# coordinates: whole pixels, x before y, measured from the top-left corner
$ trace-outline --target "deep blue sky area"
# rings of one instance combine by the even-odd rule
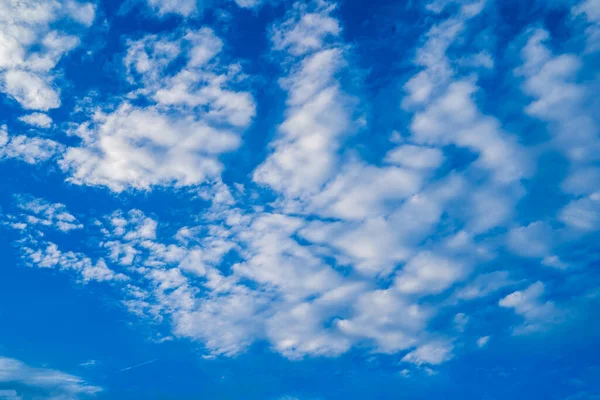
[[[600,100],[600,1],[592,0],[285,1],[281,0],[0,0],[0,400],[189,400],[204,399],[327,400],[331,399],[600,400]]]

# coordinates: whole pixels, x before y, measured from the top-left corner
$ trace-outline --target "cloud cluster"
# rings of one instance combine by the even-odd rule
[[[77,230],[82,230],[84,226],[69,212],[64,204],[58,203],[50,203],[42,199],[25,196],[15,196],[16,213],[3,216],[2,224],[18,231],[20,235],[19,246],[25,264],[42,268],[56,268],[74,272],[78,278],[85,283],[92,281],[102,282],[115,280],[120,281],[127,280],[127,276],[115,272],[108,267],[102,258],[98,259],[95,263],[85,254],[78,252],[61,250],[57,245],[47,238],[47,232],[57,231],[64,234]]]
[[[247,127],[255,113],[255,105],[250,93],[232,88],[239,79],[240,69],[236,64],[222,65],[218,57],[223,42],[209,28],[201,28],[170,39],[160,39],[153,35],[129,43],[124,63],[134,88],[129,97],[144,99],[152,104],[142,107],[125,100],[116,109],[106,112],[100,109],[93,113],[90,121],[85,122],[75,130],[82,138],[81,146],[68,148],[60,163],[64,171],[70,175],[69,180],[76,184],[107,186],[114,191],[121,191],[128,188],[143,189],[161,185],[187,186],[218,179],[223,168],[219,158],[221,154],[234,150],[240,145],[240,131]],[[183,67],[173,71],[172,64],[177,60],[184,60]]]
[[[2,0],[0,4],[0,90],[18,102],[24,109],[45,110],[56,108],[61,105],[59,89],[53,85],[53,71],[61,57],[80,44],[78,37],[53,28],[53,24],[61,20],[72,20],[85,27],[92,24],[95,14],[95,7],[90,3],[81,4],[72,0],[60,1],[40,1],[34,0],[20,1]]]
[[[5,124],[0,127],[0,160],[5,159],[15,159],[23,161],[29,164],[37,164],[48,160],[63,152],[64,146],[52,140],[36,137],[31,137],[24,135],[10,135]]]

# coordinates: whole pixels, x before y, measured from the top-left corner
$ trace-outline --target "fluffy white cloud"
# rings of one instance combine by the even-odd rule
[[[501,307],[513,309],[515,313],[521,316],[524,320],[523,324],[514,328],[514,334],[523,334],[538,331],[545,329],[550,325],[557,322],[561,314],[552,301],[546,301],[542,300],[545,291],[545,287],[543,283],[538,281],[522,291],[517,291],[509,294],[498,302]]]
[[[223,168],[218,155],[237,149],[240,144],[240,131],[250,123],[256,109],[250,93],[228,89],[230,82],[239,72],[236,66],[223,67],[215,57],[220,52],[222,44],[210,29],[204,28],[185,34],[182,38],[162,39],[151,36],[129,44],[129,49],[124,61],[132,83],[140,86],[131,95],[152,102],[149,106],[141,107],[125,102],[110,112],[96,111],[91,120],[83,124],[76,130],[82,138],[82,146],[69,148],[60,162],[61,167],[70,175],[69,180],[74,183],[106,186],[117,192],[128,188],[145,189],[162,185],[187,186],[218,179]],[[179,71],[167,74],[165,70],[180,53],[185,48],[186,64]],[[223,68],[228,70],[221,74]]]
[[[74,398],[85,395],[93,395],[103,391],[100,387],[91,385],[82,378],[59,371],[47,368],[40,368],[32,367],[14,358],[0,357],[0,382],[5,383],[10,383],[43,390],[52,396],[64,396],[67,398]]]
[[[439,24],[432,27],[424,36],[424,44],[418,48],[415,61],[417,65],[424,69],[408,80],[404,86],[407,96],[403,101],[403,107],[408,108],[425,104],[445,86],[454,74],[452,63],[446,56],[446,52],[464,30],[466,22],[481,12],[483,5],[483,1],[475,1],[462,4],[457,14]],[[432,11],[439,14],[451,1],[433,1],[426,6]]]
[[[379,352],[392,353],[412,347],[418,344],[420,340],[418,336],[424,329],[428,320],[432,315],[432,311],[425,306],[409,303],[393,290],[375,290],[363,293],[354,304],[354,313],[350,317],[338,320],[336,324],[339,330],[347,335],[362,341],[366,340],[374,343]]]
[[[453,157],[452,146],[468,150],[477,156],[464,175],[464,192],[456,194],[464,205],[461,210],[447,210],[466,222],[467,231],[476,234],[482,234],[496,227],[505,225],[510,221],[516,203],[524,194],[520,182],[531,175],[533,163],[528,154],[513,135],[505,132],[497,119],[480,111],[474,98],[480,90],[476,84],[477,76],[471,72],[466,78],[461,72],[474,66],[459,59],[454,61],[447,53],[450,46],[456,43],[466,30],[467,23],[482,11],[484,2],[459,2],[456,13],[448,19],[433,26],[424,36],[423,45],[416,50],[415,64],[424,68],[407,81],[404,87],[406,94],[402,104],[405,110],[414,112],[407,138],[411,147],[400,147],[398,155],[407,167],[409,163],[423,167],[437,167],[445,159],[452,164]],[[433,2],[427,7],[438,14],[451,2]],[[396,151],[388,153],[387,161],[391,161]],[[414,149],[413,145],[428,146]],[[482,180],[482,174],[487,174],[486,179]],[[442,155],[441,150],[449,149]]]
[[[52,119],[48,115],[41,113],[33,113],[20,117],[19,120],[29,125],[41,128],[47,128],[51,127],[52,123]]]
[[[293,55],[298,56],[308,54],[315,51],[320,51],[325,45],[326,41],[336,37],[341,33],[341,28],[338,20],[330,15],[336,6],[323,1],[318,1],[305,4],[297,1],[293,6],[294,10],[288,13],[288,17],[283,23],[273,26],[272,39],[276,50],[287,50]]]
[[[474,165],[491,171],[499,182],[508,183],[519,179],[528,174],[529,168],[524,152],[514,139],[502,131],[497,120],[491,117],[480,114],[472,98],[477,88],[471,81],[455,81],[449,85],[446,91],[423,111],[416,114],[411,124],[412,138],[419,143],[434,145],[454,144],[460,147],[469,148],[480,155]]]
[[[52,140],[35,137],[30,137],[23,135],[12,136],[7,133],[6,126],[0,126],[0,160],[5,159],[18,159],[30,164],[36,164],[50,159],[56,155],[61,153],[63,149],[62,145]]]
[[[3,87],[4,91],[10,95],[26,109],[46,110],[60,107],[60,99],[57,89],[50,87],[46,82],[36,75],[26,71],[10,70],[3,75],[4,83]]]
[[[137,108],[126,103],[110,114],[99,112],[94,115],[95,128],[91,135],[91,139],[81,147],[68,148],[60,164],[63,169],[71,174],[69,180],[77,184],[104,185],[115,191],[120,191],[128,187],[147,189],[155,185],[170,185],[181,186],[197,184],[207,180],[218,178],[223,167],[216,157],[221,153],[235,149],[239,146],[240,139],[234,132],[216,129],[190,115],[185,116],[164,114],[154,107],[144,108]]]
[[[325,217],[333,217],[345,220],[362,220],[368,217],[375,217],[389,213],[389,205],[397,204],[401,201],[417,193],[421,187],[423,179],[422,175],[413,171],[394,167],[380,168],[357,162],[345,165],[342,171],[324,187],[320,193],[314,195],[308,200],[310,209]]]
[[[440,221],[446,204],[464,191],[463,180],[450,177],[430,186],[425,190],[408,198],[394,207],[386,207],[384,201],[376,198],[370,204],[378,207],[368,210],[365,214],[370,217],[361,221],[337,222],[329,222],[313,221],[299,232],[302,237],[314,243],[330,246],[339,262],[343,264],[350,264],[356,270],[368,275],[389,274],[399,262],[407,261],[416,251],[415,247],[431,233]],[[376,193],[389,191],[389,188],[380,189]],[[371,195],[364,195],[369,200]]]
[[[600,178],[595,165],[600,158],[600,129],[595,118],[596,111],[591,107],[594,90],[577,80],[582,66],[582,60],[574,54],[553,55],[545,43],[551,38],[547,31],[539,29],[529,33],[528,41],[521,51],[523,65],[515,71],[520,76],[524,77],[523,90],[534,99],[525,109],[528,114],[549,123],[549,131],[553,137],[553,145],[566,156],[571,163],[570,174],[563,184],[563,190],[576,194],[585,194],[594,191],[600,182]]]
[[[94,17],[95,9],[92,4],[81,4],[71,0],[65,1],[45,1],[29,0],[16,2],[9,0],[1,0],[0,5],[0,90],[15,99],[24,109],[33,109],[46,110],[60,106],[59,92],[52,84],[52,71],[62,56],[79,44],[78,38],[52,29],[51,24],[64,19],[72,19],[84,25],[89,26]]]
[[[402,359],[401,361],[413,363],[419,366],[425,364],[437,365],[449,360],[453,357],[452,355],[453,343],[441,340],[437,340],[424,344],[407,354]]]
[[[428,252],[423,252],[411,259],[397,275],[395,279],[395,285],[397,290],[401,293],[409,295],[420,294],[436,294],[442,292],[465,275],[464,266],[452,261]]]
[[[547,31],[539,29],[529,33],[528,40],[521,52],[524,64],[515,72],[524,78],[523,90],[534,98],[525,111],[532,116],[548,123],[554,146],[565,155],[570,164],[569,173],[561,186],[564,192],[573,196],[567,205],[559,211],[557,218],[575,233],[583,233],[595,231],[600,225],[600,197],[597,191],[600,180],[600,173],[597,166],[600,152],[600,129],[598,125],[593,99],[594,87],[578,80],[583,63],[582,57],[572,54],[554,55],[545,43],[551,38]],[[598,22],[597,15],[598,8],[593,1],[584,1],[574,9],[579,13],[585,13],[590,20]],[[566,264],[549,254],[542,263],[557,268],[565,268]]]
[[[254,171],[253,177],[255,182],[266,185],[289,196],[300,197],[317,191],[335,171],[337,162],[337,153],[341,138],[349,133],[350,123],[349,98],[343,93],[336,76],[344,64],[343,50],[338,37],[337,21],[330,16],[331,7],[324,5],[305,13],[304,6],[297,4],[284,22],[274,28],[273,41],[276,48],[287,50],[294,60],[288,76],[280,81],[282,86],[288,93],[286,119],[279,127],[277,139],[270,145],[273,151],[261,165]],[[331,39],[329,44],[324,42],[327,36]]]

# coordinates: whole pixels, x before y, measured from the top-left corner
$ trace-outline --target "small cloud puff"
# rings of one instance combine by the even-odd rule
[[[20,117],[19,120],[26,124],[40,128],[48,128],[52,126],[52,119],[48,115],[41,113],[33,113]]]

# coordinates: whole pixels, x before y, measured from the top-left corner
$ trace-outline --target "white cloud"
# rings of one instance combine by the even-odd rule
[[[10,95],[26,109],[45,110],[57,108],[61,105],[58,90],[49,86],[45,81],[36,75],[27,71],[11,70],[4,74],[4,85],[2,85],[4,91]]]
[[[29,0],[16,2],[8,0],[1,0],[0,5],[0,90],[14,98],[24,109],[33,109],[46,110],[60,106],[59,92],[52,84],[53,76],[52,71],[62,56],[79,44],[78,38],[51,29],[53,22],[71,18],[89,27],[94,17],[95,7],[89,3],[83,4],[72,1],[45,1]]]
[[[489,343],[490,337],[491,336],[482,336],[477,339],[476,343],[479,348],[481,348],[485,347]]]
[[[452,352],[454,345],[450,342],[441,340],[437,340],[421,345],[414,350],[407,354],[402,359],[402,361],[412,363],[420,366],[424,364],[437,365],[447,361],[453,357]]]
[[[417,193],[422,185],[423,176],[411,170],[393,167],[380,168],[357,162],[345,165],[338,175],[327,184],[321,191],[310,198],[309,208],[326,217],[333,217],[346,220],[362,220],[369,217],[375,217],[389,213],[389,205],[399,202]]]
[[[50,227],[59,230],[63,232],[67,232],[78,229],[82,229],[83,225],[69,212],[64,204],[58,203],[49,203],[43,199],[24,196],[15,196],[18,208],[23,212],[19,215],[14,217],[16,221],[26,223],[29,227],[38,226]]]
[[[471,149],[480,155],[474,165],[493,173],[496,180],[501,183],[509,183],[528,175],[530,168],[524,151],[518,144],[515,139],[502,131],[498,121],[494,118],[480,114],[472,97],[478,88],[471,82],[463,80],[451,83],[445,92],[421,112],[416,113],[411,125],[412,139],[419,143],[434,145],[441,145],[454,144],[460,147]]]
[[[313,221],[299,232],[302,237],[312,242],[330,246],[341,264],[350,264],[356,270],[363,274],[375,276],[379,274],[388,275],[398,263],[409,259],[416,251],[415,247],[431,233],[440,221],[446,204],[464,191],[463,181],[451,176],[410,197],[396,207],[391,209],[376,202],[370,203],[379,206],[368,212],[372,217],[359,222],[327,222]]]
[[[52,119],[48,115],[41,113],[33,113],[20,117],[19,120],[29,125],[41,128],[47,128],[51,127],[52,123]]]
[[[93,367],[97,365],[99,363],[96,360],[92,359],[89,360],[84,362],[78,365],[85,367]]]
[[[163,15],[172,13],[179,14],[183,16],[188,16],[193,13],[197,10],[197,0],[147,0],[150,7],[156,10],[159,15]]]
[[[61,152],[62,152],[63,146],[56,142],[48,139],[44,139],[36,137],[30,137],[23,135],[13,136],[8,134],[5,126],[0,126],[0,160],[5,159],[18,159],[30,164],[36,164],[50,159]]]
[[[255,105],[250,93],[229,89],[233,81],[238,79],[239,69],[236,65],[223,66],[215,56],[221,51],[222,43],[209,28],[188,32],[181,38],[159,39],[155,36],[149,36],[138,41],[128,43],[129,48],[124,60],[131,82],[139,87],[129,94],[134,98],[141,97],[151,104],[145,107],[135,106],[126,101],[110,112],[96,111],[91,120],[81,124],[77,130],[83,141],[80,146],[68,148],[60,164],[70,175],[69,179],[72,183],[107,186],[115,192],[130,188],[149,189],[155,186],[187,186],[218,180],[223,167],[218,157],[239,147],[241,130],[248,126],[255,113]],[[166,72],[166,68],[181,52],[185,48],[186,64],[179,70]]]
[[[600,228],[600,192],[596,192],[588,196],[573,200],[561,210],[558,217],[560,221],[567,225],[569,227],[582,232],[589,232],[597,230]]]
[[[499,120],[480,111],[475,98],[482,90],[476,85],[477,77],[470,69],[476,65],[464,61],[476,55],[467,54],[456,60],[449,57],[448,50],[454,44],[461,45],[459,40],[466,30],[467,23],[482,11],[484,2],[465,2],[441,1],[428,4],[430,11],[440,13],[449,3],[458,3],[454,15],[442,22],[435,25],[425,34],[422,46],[417,49],[414,64],[424,68],[408,80],[404,87],[406,94],[402,104],[404,110],[415,112],[409,127],[409,134],[406,139],[411,146],[420,145],[418,151],[412,147],[402,147],[398,156],[407,167],[409,162],[421,166],[436,168],[446,159],[450,165],[455,161],[453,147],[463,148],[475,154],[476,158],[463,173],[453,173],[464,178],[462,192],[456,194],[458,201],[443,211],[465,222],[466,232],[478,235],[507,224],[511,221],[517,201],[525,194],[520,182],[532,175],[533,163],[527,150],[517,142],[517,137],[503,130]],[[387,162],[394,155],[393,151],[388,154]],[[425,148],[429,154],[424,158]],[[463,72],[467,67],[469,74]],[[484,64],[490,64],[488,59]]]
[[[123,281],[128,279],[125,275],[115,272],[107,266],[102,257],[95,263],[84,254],[79,252],[61,250],[58,245],[46,239],[46,227],[68,234],[82,229],[83,225],[68,210],[64,204],[58,203],[51,203],[43,199],[26,196],[15,195],[14,197],[18,213],[4,215],[2,223],[15,229],[20,233],[22,239],[18,241],[23,260],[26,264],[40,268],[58,268],[62,270],[75,272],[80,280],[85,283],[92,281],[102,282],[107,281]]]
[[[74,398],[86,395],[93,395],[102,391],[102,388],[88,384],[84,379],[54,369],[32,367],[16,359],[4,357],[0,357],[0,382],[5,383],[12,383],[32,388],[44,390],[53,396],[65,396],[69,398]]]
[[[558,151],[562,152],[571,163],[569,174],[562,186],[565,191],[580,195],[593,192],[596,188],[600,178],[594,164],[600,159],[600,131],[595,118],[596,110],[589,104],[594,104],[593,99],[594,87],[578,82],[578,76],[583,64],[581,58],[574,54],[553,55],[545,43],[550,39],[549,32],[538,29],[529,33],[528,41],[521,51],[523,65],[515,71],[517,75],[524,77],[523,91],[534,99],[525,109],[526,113],[549,124],[549,132],[552,136],[552,144]]]
[[[137,79],[142,79],[148,86],[148,83],[157,84],[161,78],[169,64],[182,52],[181,43],[168,37],[164,38],[160,38],[156,35],[148,35],[141,39],[127,42],[127,52],[123,60],[125,66],[128,74],[128,82],[135,83]]]
[[[444,156],[442,151],[436,148],[411,145],[403,145],[389,151],[384,158],[385,162],[408,168],[421,169],[434,169],[439,167],[444,161]]]
[[[360,341],[366,340],[375,344],[378,351],[385,353],[394,353],[415,346],[419,341],[419,335],[425,327],[432,314],[431,310],[426,307],[408,302],[392,290],[376,290],[363,293],[353,305],[354,313],[350,318],[337,320],[336,325],[339,330],[350,337],[354,337]]]
[[[326,292],[313,301],[305,301],[297,304],[281,306],[267,322],[267,335],[276,350],[285,356],[293,359],[300,358],[306,355],[315,356],[334,356],[344,353],[350,349],[354,341],[339,330],[339,320],[331,327],[326,327],[326,321],[339,310],[344,308],[348,304],[353,302],[365,288],[365,284],[358,283],[344,283]]]
[[[269,299],[256,292],[238,285],[232,293],[225,295],[217,295],[203,300],[193,312],[175,314],[175,334],[202,340],[206,347],[215,355],[235,355],[245,350],[259,337],[264,321],[260,314],[261,309],[268,304]]]
[[[524,323],[514,328],[514,334],[525,334],[538,331],[545,329],[550,325],[556,323],[560,317],[560,313],[553,302],[542,300],[545,290],[544,283],[537,281],[524,290],[511,293],[498,302],[501,307],[513,309],[515,313],[519,315],[524,319]]]
[[[599,39],[600,41],[600,2],[597,0],[583,0],[572,8],[572,13],[576,16],[583,15],[589,24],[585,31],[587,38],[587,52],[595,52],[600,50]]]
[[[437,95],[439,91],[445,87],[454,74],[454,69],[446,54],[449,47],[458,39],[460,34],[464,31],[466,22],[481,12],[483,4],[483,1],[467,2],[462,5],[456,15],[432,27],[424,36],[425,41],[422,46],[417,49],[415,63],[424,69],[408,80],[404,86],[407,95],[402,104],[405,109],[425,104],[430,101],[432,97]],[[438,14],[450,3],[455,1],[442,0],[429,3],[426,7]]]
[[[106,263],[101,259],[94,264],[91,259],[81,253],[76,253],[71,251],[65,252],[61,251],[56,244],[49,242],[37,241],[35,242],[26,244],[22,249],[26,261],[29,265],[36,266],[40,268],[59,268],[62,270],[71,270],[77,272],[84,283],[95,281],[99,282],[116,280],[117,281],[128,280],[125,275],[116,273],[107,267]]]
[[[284,22],[274,28],[273,40],[276,48],[287,50],[293,56],[303,57],[292,57],[292,67],[288,75],[280,81],[282,86],[288,93],[286,119],[279,127],[277,137],[270,146],[274,150],[261,165],[254,171],[253,178],[255,182],[266,185],[290,197],[300,197],[317,191],[335,171],[340,139],[349,133],[350,126],[349,97],[344,94],[335,76],[344,64],[343,50],[338,41],[337,21],[330,16],[331,7],[318,7],[314,12],[302,14],[304,7],[298,3]],[[324,36],[331,36],[332,41],[330,45],[323,42]]]
[[[233,150],[239,146],[240,139],[234,132],[216,129],[190,115],[178,116],[161,113],[156,107],[139,108],[123,103],[118,109],[108,115],[98,111],[94,117],[95,129],[89,142],[80,147],[68,148],[60,164],[63,169],[71,174],[69,180],[76,184],[105,185],[115,191],[121,191],[126,188],[147,189],[156,185],[167,185],[184,186],[202,183],[203,181],[218,178],[223,167],[216,157],[221,153]]]
[[[513,228],[508,234],[507,241],[508,246],[511,251],[524,257],[542,257],[546,256],[552,247],[552,229],[547,223],[538,221],[530,224],[524,227]]]
[[[509,279],[509,273],[506,271],[497,271],[477,276],[464,286],[457,290],[455,294],[456,298],[462,300],[470,300],[485,297],[503,288],[515,283]]]
[[[90,3],[86,3],[82,4],[76,1],[72,0],[70,1],[66,1],[64,5],[67,13],[75,20],[81,24],[85,26],[91,26],[95,18],[95,14],[96,8],[95,4]]]
[[[272,38],[275,49],[280,50],[287,50],[293,55],[298,56],[321,50],[324,46],[327,39],[332,39],[336,37],[340,34],[341,30],[338,20],[330,15],[336,6],[325,1],[316,1],[305,4],[301,2],[296,2],[293,7],[294,9],[289,13],[285,21],[273,27]]]
[[[395,288],[401,293],[408,295],[418,295],[437,294],[442,292],[461,279],[465,278],[465,267],[457,262],[441,257],[429,252],[421,252],[411,259],[396,276],[395,281]]]

